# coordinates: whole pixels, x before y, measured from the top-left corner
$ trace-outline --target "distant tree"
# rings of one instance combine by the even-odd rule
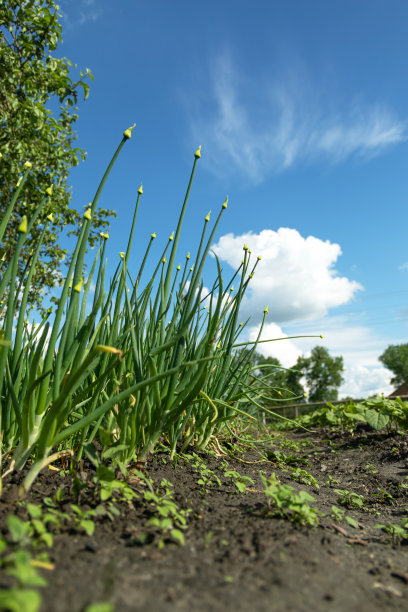
[[[0,249],[0,255],[6,262],[10,260],[16,243],[16,230],[24,213],[29,217],[38,205],[48,188],[53,185],[52,195],[43,211],[44,216],[54,213],[54,221],[50,226],[44,241],[32,283],[32,289],[29,298],[31,304],[41,304],[41,290],[48,290],[61,280],[61,262],[65,259],[68,263],[67,251],[62,249],[58,241],[58,234],[67,227],[74,227],[70,233],[78,234],[79,221],[83,213],[69,208],[71,193],[67,181],[70,169],[86,157],[83,149],[73,147],[76,137],[73,126],[78,117],[76,107],[79,89],[83,89],[85,100],[89,90],[87,79],[93,76],[87,68],[75,82],[70,78],[74,67],[68,59],[56,57],[54,53],[62,38],[62,30],[58,18],[58,7],[53,0],[1,0],[0,6],[0,217],[5,212],[23,170],[25,161],[32,162],[32,169],[16,204]],[[38,225],[33,230],[23,249],[19,263],[20,275],[26,264],[42,229]],[[99,210],[94,216],[90,240],[91,246],[97,239],[101,226],[107,224],[107,218],[115,213],[110,210]]]
[[[389,345],[379,358],[379,359],[394,375],[391,379],[391,384],[400,385],[405,382],[408,383],[408,343],[395,345]]]
[[[338,388],[343,381],[342,373],[344,370],[343,357],[331,357],[327,349],[317,345],[311,352],[310,357],[300,356],[296,362],[295,369],[303,371],[309,391],[309,402],[324,401],[332,401],[338,399]]]

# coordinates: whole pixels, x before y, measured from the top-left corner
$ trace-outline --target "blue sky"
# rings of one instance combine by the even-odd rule
[[[205,215],[210,210],[216,212],[228,193],[229,206],[213,247],[227,270],[241,260],[243,243],[263,259],[244,306],[243,315],[253,315],[249,335],[254,337],[264,306],[270,306],[266,337],[316,333],[325,335],[325,339],[289,340],[262,345],[265,355],[274,354],[288,367],[320,341],[332,354],[344,356],[346,372],[341,394],[361,397],[390,390],[390,374],[377,360],[387,345],[407,342],[408,301],[407,192],[408,84],[403,70],[408,54],[408,4],[403,0],[317,0],[311,1],[229,0],[195,3],[182,0],[141,2],[132,0],[61,0],[64,45],[58,50],[82,69],[89,67],[95,78],[88,101],[79,103],[78,144],[88,151],[88,160],[72,171],[73,205],[80,209],[92,199],[98,181],[125,128],[137,124],[109,180],[99,205],[118,210],[110,230],[109,255],[112,268],[124,247],[138,187],[142,180],[144,191],[133,260],[135,267],[152,231],[158,232],[157,253],[175,227],[197,145],[203,146],[180,252],[193,251]]]

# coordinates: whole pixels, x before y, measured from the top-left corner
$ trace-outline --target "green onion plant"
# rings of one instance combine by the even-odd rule
[[[14,470],[27,470],[23,486],[28,489],[42,468],[66,454],[78,461],[96,440],[103,446],[103,455],[126,467],[134,459],[143,460],[161,440],[167,442],[173,456],[179,444],[183,449],[190,445],[203,449],[239,416],[255,418],[243,409],[250,401],[256,407],[260,389],[252,384],[251,359],[260,337],[267,310],[257,340],[251,343],[237,342],[246,324],[239,322],[240,304],[259,260],[252,264],[250,251],[246,245],[241,266],[227,283],[216,257],[217,273],[209,293],[204,292],[202,276],[215,234],[227,206],[228,198],[223,202],[212,228],[207,214],[194,259],[188,253],[182,265],[178,263],[178,246],[197,164],[201,156],[201,147],[195,152],[192,170],[175,232],[169,238],[157,260],[150,278],[144,279],[144,271],[156,235],[151,233],[143,259],[135,268],[130,255],[143,188],[139,187],[126,251],[122,253],[112,278],[106,283],[106,247],[109,233],[101,233],[100,244],[86,280],[84,276],[84,260],[91,223],[101,191],[122,148],[130,138],[133,127],[125,131],[92,201],[83,216],[82,226],[54,314],[47,313],[38,325],[29,324],[27,303],[33,273],[50,218],[43,214],[44,205],[52,195],[51,185],[31,219],[23,217],[19,226],[15,250],[8,265],[0,268],[0,299],[2,306],[0,321],[0,462],[8,462],[2,477]],[[18,279],[17,264],[22,247],[34,224],[43,224],[43,230],[28,265]],[[0,224],[0,241],[31,165],[26,162],[20,183]],[[91,304],[89,297],[91,283],[96,285]]]

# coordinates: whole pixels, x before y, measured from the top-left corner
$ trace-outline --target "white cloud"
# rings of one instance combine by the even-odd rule
[[[408,262],[405,262],[399,266],[398,265],[398,269],[404,271],[408,270]]]
[[[286,337],[287,336],[277,324],[272,323],[265,324],[261,335],[260,340],[269,340],[276,339],[276,341],[270,342],[263,342],[257,345],[257,352],[266,357],[276,357],[284,367],[289,368],[293,366],[302,352],[294,342]],[[254,341],[258,338],[259,327],[253,326],[255,327],[250,327],[248,333],[250,341]]]
[[[344,375],[345,381],[341,387],[339,397],[343,398],[348,396],[356,399],[365,398],[375,395],[383,394],[388,395],[396,388],[389,384],[390,378],[390,371],[383,367],[366,367],[362,365],[346,366]]]
[[[387,147],[407,139],[405,122],[399,119],[392,110],[378,103],[368,104],[351,100],[345,110],[337,110],[332,100],[330,106],[319,98],[313,83],[308,83],[306,76],[274,80],[265,77],[255,78],[246,77],[237,70],[230,56],[224,53],[213,61],[211,78],[208,90],[197,103],[195,116],[191,117],[191,126],[194,137],[201,142],[207,153],[211,169],[219,175],[237,171],[255,183],[259,183],[269,174],[281,171],[300,161],[311,161],[322,156],[331,162],[337,163],[352,155],[368,158],[378,155]]]
[[[277,323],[325,316],[329,309],[349,302],[357,291],[363,288],[357,282],[338,275],[334,266],[341,253],[340,245],[311,236],[304,238],[296,229],[281,228],[276,231],[266,229],[257,234],[250,232],[237,236],[230,234],[223,235],[214,246],[213,250],[220,259],[235,268],[239,267],[243,254],[243,245],[247,244],[255,256],[262,255],[243,302],[243,319],[252,314],[255,319],[263,312],[265,305],[269,307],[269,319]]]

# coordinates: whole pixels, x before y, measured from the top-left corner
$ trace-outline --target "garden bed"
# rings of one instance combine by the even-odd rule
[[[115,493],[101,501],[99,485],[94,483],[94,466],[89,462],[81,465],[84,487],[63,472],[44,470],[24,500],[18,494],[22,477],[7,476],[0,502],[1,527],[9,547],[13,548],[5,517],[13,513],[29,523],[28,502],[42,508],[43,517],[49,509],[66,516],[59,525],[46,523],[53,540],[51,548],[30,549],[34,557],[42,550],[48,551],[49,569],[38,569],[49,585],[35,589],[42,594],[42,612],[78,612],[97,602],[110,603],[114,610],[257,610],[405,610],[408,606],[408,532],[400,523],[408,514],[408,437],[396,431],[378,433],[360,425],[354,434],[321,428],[312,433],[303,431],[278,433],[258,450],[245,450],[233,440],[222,445],[211,453],[179,455],[176,466],[165,451],[158,451],[146,464],[137,466],[126,482],[138,498],[114,502]],[[279,516],[276,496],[264,494],[268,486],[285,492]],[[0,580],[2,588],[13,586],[15,579],[3,572]],[[304,498],[304,509],[298,495],[302,489],[315,499]],[[105,507],[105,514],[92,514],[96,507]],[[173,524],[160,523],[165,515]]]

